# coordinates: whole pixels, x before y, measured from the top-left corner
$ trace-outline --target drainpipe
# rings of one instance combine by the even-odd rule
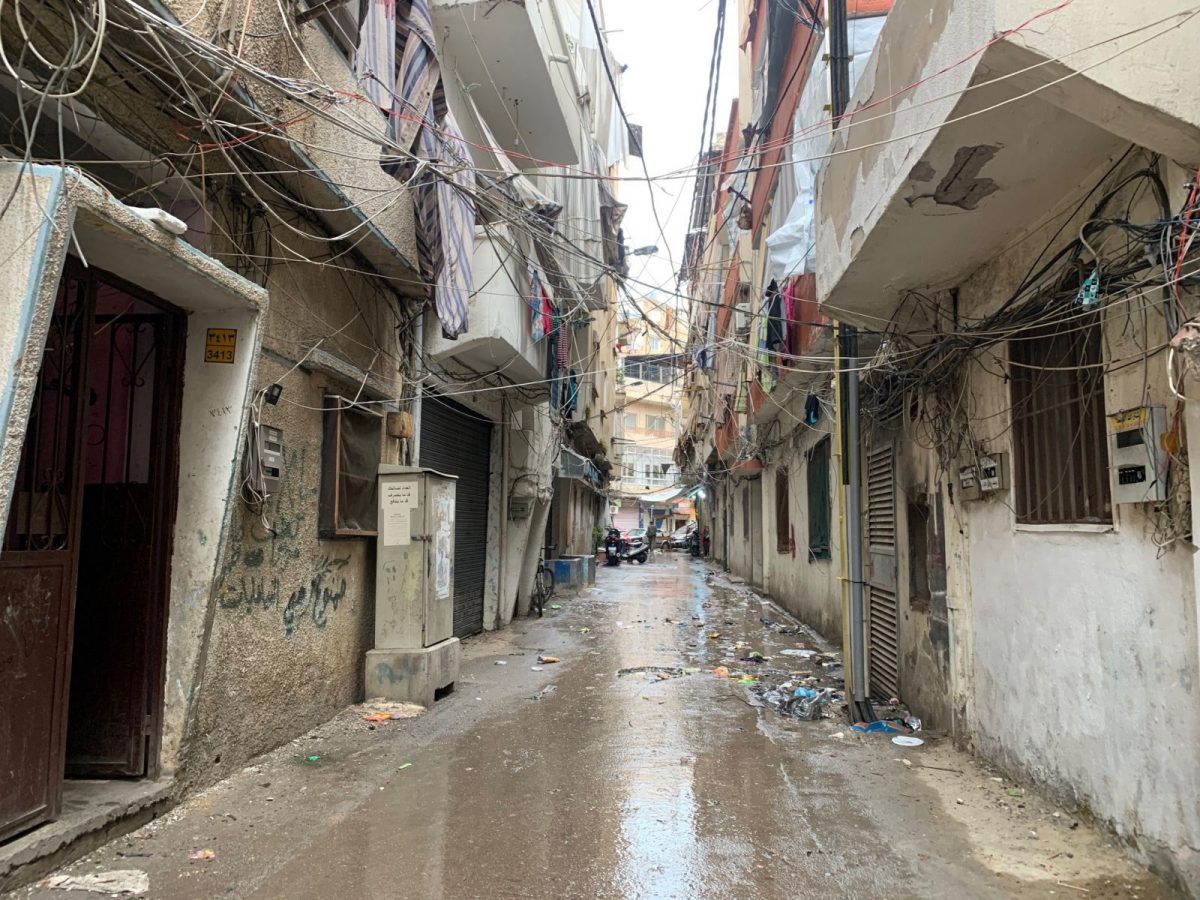
[[[847,499],[846,520],[846,539],[849,568],[850,610],[850,639],[852,708],[856,720],[874,721],[873,709],[866,696],[866,662],[864,620],[861,493],[859,375],[858,336],[856,327],[838,322],[841,393],[840,414],[844,446],[842,477]],[[850,85],[850,56],[848,38],[846,0],[831,0],[829,7],[831,101],[835,131],[849,103]]]
[[[844,446],[842,477],[846,495],[846,537],[850,599],[850,639],[852,707],[856,720],[870,721],[874,719],[872,708],[867,699],[865,677],[866,668],[863,577],[860,436],[860,385],[857,329],[853,326],[839,324],[839,358],[842,383],[840,416],[842,421]]]
[[[850,97],[849,80],[850,56],[848,38],[846,0],[832,0],[829,4],[830,74],[831,88],[831,100],[834,128],[837,128],[849,102]]]
[[[408,449],[408,465],[420,466],[420,447],[422,400],[424,379],[426,374],[421,367],[421,358],[420,351],[423,339],[425,313],[423,311],[417,314],[414,322],[412,342],[410,346],[410,370],[414,375],[416,383],[411,408],[413,419],[413,432]]]
[[[509,437],[509,404],[502,394],[500,402],[500,422],[501,486],[499,537],[497,549],[499,556],[497,570],[498,574],[497,605],[494,628],[498,629],[504,625],[504,611],[507,607],[506,603],[508,535],[508,506],[510,499],[511,484],[510,480]],[[513,616],[515,616],[517,597],[520,593],[520,575],[518,570],[517,586],[514,592]]]

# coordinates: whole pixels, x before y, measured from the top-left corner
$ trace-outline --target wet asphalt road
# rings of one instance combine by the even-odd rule
[[[73,873],[132,867],[150,873],[152,898],[526,898],[1067,897],[1170,897],[1153,879],[1122,862],[1118,851],[1083,827],[1050,837],[1067,842],[1041,848],[1019,820],[1002,820],[994,839],[964,826],[953,791],[1011,815],[1036,815],[989,798],[985,773],[941,791],[896,758],[906,752],[916,764],[955,753],[932,735],[920,751],[903,751],[877,736],[854,737],[841,719],[797,723],[751,705],[745,688],[711,674],[738,639],[770,656],[805,639],[764,630],[759,618],[780,615],[744,589],[708,583],[706,565],[678,554],[660,554],[650,565],[600,571],[596,589],[562,602],[561,610],[466,643],[463,675],[454,694],[421,718],[368,728],[354,711],[289,744],[135,834],[117,841],[66,870]],[[653,674],[617,677],[620,669],[649,665],[698,667],[698,672],[660,681]],[[216,858],[206,863],[187,859],[195,848],[213,848]],[[21,896],[86,897],[34,887]],[[553,654],[563,660],[533,672],[539,654]]]

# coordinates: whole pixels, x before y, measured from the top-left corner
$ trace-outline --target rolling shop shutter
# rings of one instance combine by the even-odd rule
[[[463,637],[483,631],[483,620],[489,486],[491,422],[453,402],[427,393],[422,400],[420,443],[420,465],[459,477],[456,485],[453,632],[456,637]]]
[[[899,618],[898,614],[894,447],[890,441],[870,444],[866,461],[867,528],[866,538],[870,564],[870,574],[867,586],[868,651],[869,686],[871,695],[883,699],[899,696]]]

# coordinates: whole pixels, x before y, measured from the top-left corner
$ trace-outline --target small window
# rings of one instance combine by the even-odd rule
[[[624,419],[625,428],[632,429],[637,428],[637,414],[625,414]]]
[[[377,512],[376,489],[378,468],[381,459],[382,417],[374,413],[350,406],[346,399],[332,395],[325,398],[321,494],[319,512],[319,532],[322,537],[345,537],[374,536],[377,532]]]
[[[810,561],[831,560],[831,511],[830,466],[831,442],[826,436],[807,455],[808,546]]]
[[[1011,397],[1013,412],[1014,497],[1017,522],[1025,524],[1108,523],[1112,521],[1104,406],[1100,322],[1097,314],[1087,319],[1057,324],[1010,343]]]
[[[777,547],[777,551],[781,553],[789,553],[791,549],[789,508],[790,501],[789,494],[789,474],[786,468],[777,469],[775,484],[775,512]]]

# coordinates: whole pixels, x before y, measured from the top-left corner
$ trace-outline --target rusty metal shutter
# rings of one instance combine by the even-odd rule
[[[899,618],[898,614],[894,447],[891,441],[874,443],[868,448],[866,472],[867,521],[866,535],[870,572],[867,588],[868,664],[871,695],[881,698],[899,696]]]
[[[422,466],[459,477],[456,485],[453,632],[456,637],[463,637],[483,631],[483,620],[492,422],[451,401],[426,392],[422,402],[420,442],[420,462]]]

